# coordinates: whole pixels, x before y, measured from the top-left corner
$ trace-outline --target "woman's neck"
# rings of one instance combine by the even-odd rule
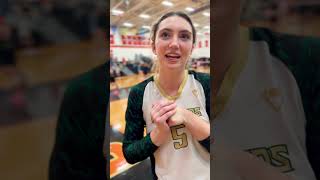
[[[185,70],[161,70],[161,68],[160,67],[158,78],[159,84],[166,94],[170,96],[173,96],[177,94],[180,87],[185,77]],[[169,71],[171,72],[168,72]]]

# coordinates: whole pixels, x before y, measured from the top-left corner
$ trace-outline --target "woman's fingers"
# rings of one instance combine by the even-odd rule
[[[158,115],[160,116],[164,116],[167,112],[171,111],[176,108],[176,103],[170,103],[164,106],[158,111]]]
[[[151,118],[153,122],[163,121],[162,120],[162,116],[168,112],[176,108],[176,103],[173,101],[166,101],[162,100],[157,102],[153,104],[152,103]],[[166,117],[165,115],[164,117]]]
[[[160,117],[155,120],[155,123],[168,123],[166,121],[173,115],[176,113],[176,109],[175,108],[165,113]]]

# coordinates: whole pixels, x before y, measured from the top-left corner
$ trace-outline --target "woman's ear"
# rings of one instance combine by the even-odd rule
[[[192,53],[195,47],[195,42],[192,46],[190,54]]]
[[[156,52],[155,45],[154,41],[151,41],[152,52],[156,55]]]

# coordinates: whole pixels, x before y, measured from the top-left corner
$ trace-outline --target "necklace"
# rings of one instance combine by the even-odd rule
[[[154,76],[154,80],[155,84],[162,95],[169,100],[175,100],[179,98],[187,81],[188,77],[188,71],[186,70],[185,69],[184,78],[182,82],[179,87],[177,94],[173,96],[167,94],[164,89],[163,90],[161,86],[160,85],[159,78],[159,74],[157,74]]]

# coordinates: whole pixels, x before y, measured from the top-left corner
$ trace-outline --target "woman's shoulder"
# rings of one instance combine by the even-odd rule
[[[191,70],[187,71],[190,73],[188,74],[192,74],[196,80],[206,82],[210,82],[210,74],[206,73],[198,72]]]
[[[137,84],[132,87],[131,86],[130,93],[141,94],[141,93],[143,94],[147,85],[151,82],[154,81],[153,76],[150,77],[141,82]]]

